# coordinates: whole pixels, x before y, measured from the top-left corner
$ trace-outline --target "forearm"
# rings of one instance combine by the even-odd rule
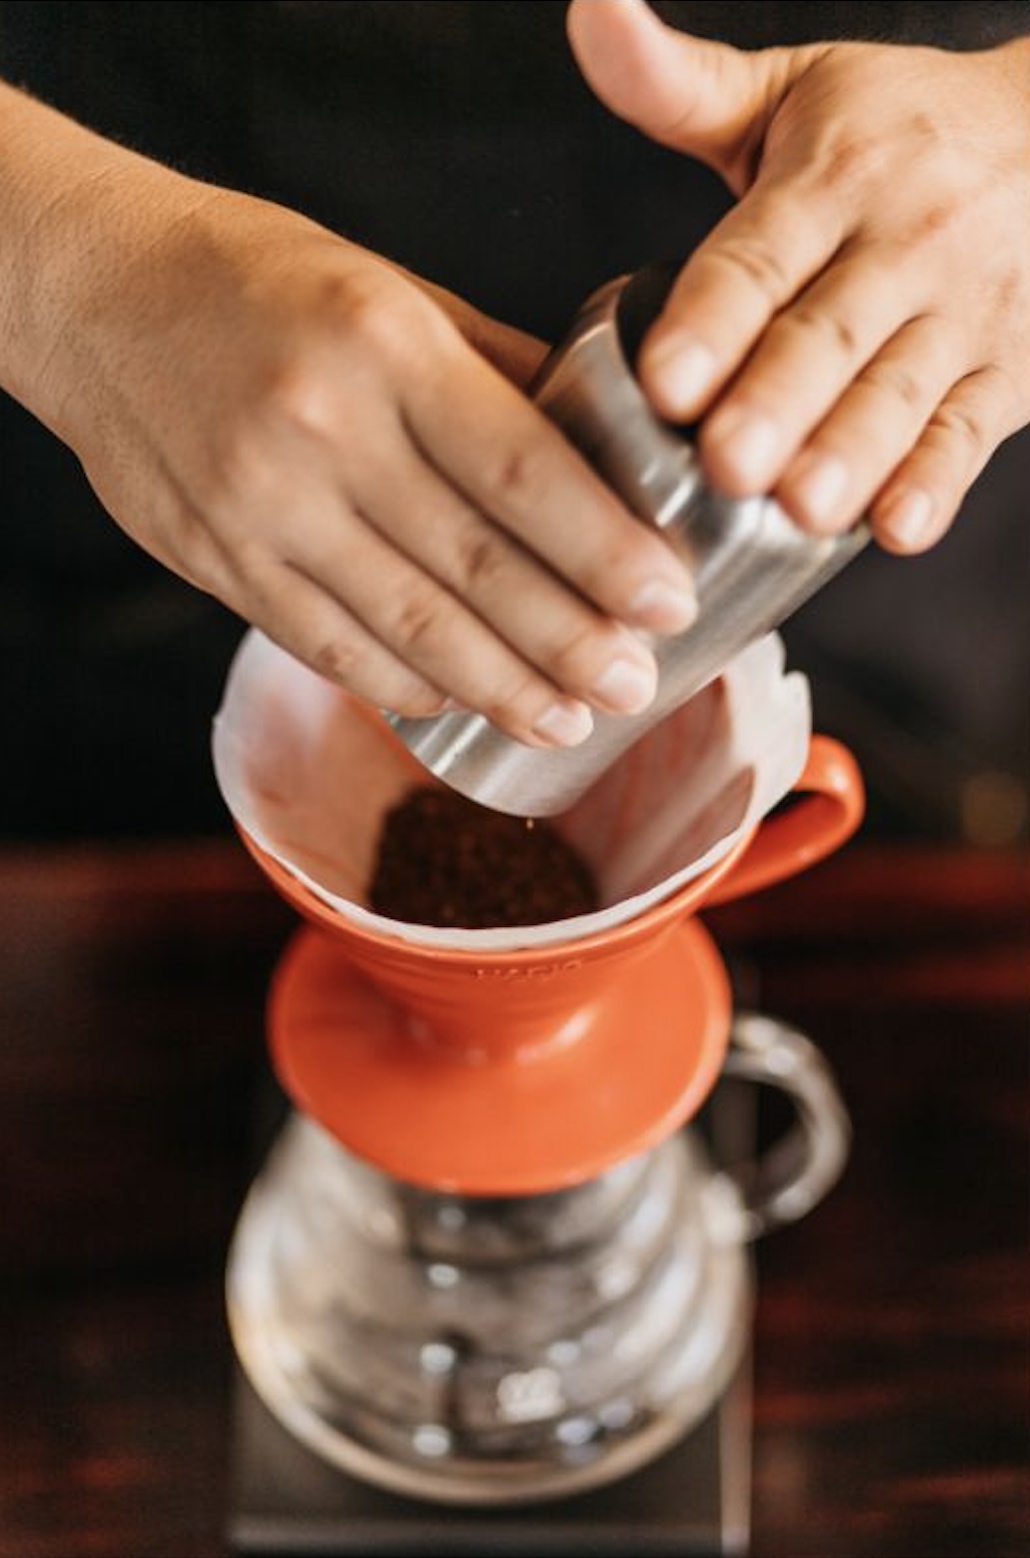
[[[145,331],[153,321],[139,317],[140,291],[132,280],[160,258],[158,252],[176,238],[191,268],[194,292],[225,262],[224,232],[241,229],[253,216],[276,223],[274,206],[235,199],[227,192],[182,175],[97,134],[7,84],[0,82],[0,385],[55,432],[71,442],[76,419],[69,402],[79,384],[96,385],[103,372],[112,321],[125,316],[127,291],[134,295],[137,327]],[[517,383],[525,383],[538,365],[544,348],[528,336],[487,319],[462,300],[396,266],[391,266],[442,309],[476,349]],[[340,257],[367,258],[359,248],[292,213],[281,213],[292,226],[333,241]],[[203,209],[220,202],[219,211],[209,223]],[[152,310],[159,312],[162,301],[155,295]]]
[[[118,270],[144,257],[160,225],[186,213],[202,195],[203,187],[89,130],[6,83],[0,82],[0,385],[60,435],[65,432],[63,409],[75,378],[73,366],[77,353],[87,352],[88,322],[96,304],[119,289]]]

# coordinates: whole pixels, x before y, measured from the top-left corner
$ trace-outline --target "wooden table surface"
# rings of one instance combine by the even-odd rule
[[[854,1148],[844,1178],[820,1209],[759,1247],[752,1558],[982,1558],[1030,1556],[1030,1022],[1030,883],[1024,858],[856,844],[791,883],[706,916],[748,1003],[803,1027],[831,1061],[853,1120]],[[226,1244],[253,1166],[255,1116],[266,1082],[262,1011],[271,967],[296,922],[232,839],[186,845],[0,852],[0,1558],[225,1558],[231,1355],[221,1296]]]

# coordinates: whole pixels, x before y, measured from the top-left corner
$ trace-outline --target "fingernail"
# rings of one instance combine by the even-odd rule
[[[635,713],[642,711],[652,702],[657,686],[656,668],[652,665],[648,666],[623,659],[617,659],[609,664],[593,685],[593,695],[597,700],[616,712]]]
[[[576,701],[556,702],[549,706],[534,724],[532,732],[548,743],[559,746],[575,746],[587,738],[593,730],[593,717],[586,704]]]
[[[912,488],[902,493],[891,501],[887,507],[877,515],[876,528],[881,534],[885,534],[902,550],[914,549],[921,545],[932,525],[934,509],[932,497],[925,490]]]
[[[687,582],[682,587],[664,579],[652,579],[642,586],[630,602],[629,611],[635,624],[665,633],[679,632],[690,626],[696,618],[698,608],[693,586]]]
[[[708,443],[718,445],[721,459],[735,468],[738,479],[760,490],[770,483],[780,453],[781,437],[777,424],[767,417],[756,412],[731,409],[723,415],[713,418],[705,430]]]
[[[647,380],[671,411],[688,413],[694,410],[705,395],[713,380],[716,366],[714,354],[708,347],[696,341],[672,336],[659,341],[647,354],[646,372]]]
[[[807,519],[817,525],[828,525],[839,516],[841,501],[846,493],[850,478],[848,467],[836,456],[815,458],[790,485],[793,503],[803,511]]]

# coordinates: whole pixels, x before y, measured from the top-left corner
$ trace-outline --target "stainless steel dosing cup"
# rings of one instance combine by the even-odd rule
[[[731,499],[712,490],[703,477],[690,432],[665,423],[647,403],[633,370],[645,330],[658,314],[675,273],[670,267],[656,266],[603,285],[581,308],[566,339],[545,360],[532,392],[534,399],[641,520],[654,525],[686,564],[694,579],[698,602],[697,620],[681,634],[652,642],[658,668],[658,691],[651,705],[638,716],[596,714],[592,736],[575,748],[535,748],[504,734],[481,715],[455,712],[426,719],[389,716],[407,747],[432,774],[471,799],[496,810],[526,816],[553,815],[570,807],[638,738],[714,679],[740,650],[781,623],[864,547],[870,535],[864,522],[840,537],[812,537],[798,528],[772,498]]]

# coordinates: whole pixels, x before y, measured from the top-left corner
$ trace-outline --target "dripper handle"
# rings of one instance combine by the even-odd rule
[[[865,791],[860,769],[851,753],[841,742],[817,733],[811,739],[806,766],[792,789],[799,798],[765,819],[757,829],[752,843],[731,871],[705,896],[705,908],[757,892],[796,874],[830,855],[853,835],[864,818]]]
[[[739,1191],[740,1239],[749,1242],[803,1217],[819,1203],[839,1179],[851,1150],[851,1122],[832,1072],[823,1055],[804,1034],[783,1022],[755,1013],[741,1013],[735,1018],[722,1076],[777,1088],[789,1098],[797,1116],[787,1130],[754,1158],[722,1169]]]

